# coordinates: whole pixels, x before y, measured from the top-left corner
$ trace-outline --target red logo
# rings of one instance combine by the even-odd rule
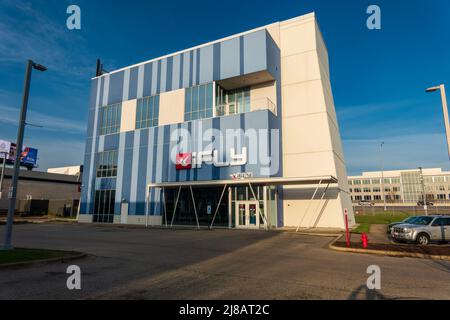
[[[192,154],[190,153],[181,153],[176,155],[176,169],[179,170],[187,170],[192,168]]]

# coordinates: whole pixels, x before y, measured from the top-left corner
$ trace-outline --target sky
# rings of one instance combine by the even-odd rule
[[[380,170],[381,162],[380,144],[384,141],[383,156],[385,169],[410,169],[420,167],[440,167],[450,171],[440,97],[439,93],[425,93],[425,88],[443,83],[450,87],[450,23],[447,18],[450,11],[450,0],[413,1],[403,0],[370,1],[358,0],[337,1],[329,0],[226,1],[219,6],[214,1],[148,0],[109,1],[99,0],[68,1],[64,0],[0,0],[0,139],[15,141],[26,60],[31,59],[48,67],[45,73],[33,72],[27,122],[41,127],[26,126],[25,145],[39,149],[38,170],[56,166],[77,165],[82,163],[86,134],[90,79],[94,76],[96,59],[101,57],[106,70],[113,70],[261,26],[315,11],[329,52],[331,81],[344,151],[348,174],[355,175],[363,171]],[[70,30],[66,28],[67,6],[77,4],[81,10],[81,30]],[[369,30],[366,25],[368,5],[377,4],[381,10],[381,30]]]

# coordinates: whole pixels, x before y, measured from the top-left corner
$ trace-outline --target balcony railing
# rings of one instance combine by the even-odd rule
[[[277,114],[276,109],[276,105],[269,98],[265,97],[264,98],[260,98],[247,101],[227,103],[218,105],[216,105],[216,116],[223,116],[243,113],[258,110],[267,110],[271,111],[275,116]]]

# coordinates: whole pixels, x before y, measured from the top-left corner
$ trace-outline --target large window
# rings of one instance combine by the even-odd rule
[[[148,97],[137,100],[136,121],[136,129],[138,129],[158,126],[159,114],[159,95]]]
[[[187,88],[185,94],[185,121],[188,121],[213,117],[213,83]]]
[[[115,190],[96,190],[95,193],[94,207],[93,222],[104,223],[113,223],[114,217],[115,195]]]
[[[98,178],[109,177],[113,177],[117,176],[117,161],[118,157],[117,150],[109,150],[111,151],[107,151],[99,153],[98,154],[97,176]]]
[[[100,115],[100,135],[112,134],[119,132],[120,128],[121,118],[121,103],[111,105],[102,107],[99,109]]]
[[[216,89],[216,115],[218,116],[231,115],[241,113],[250,112],[250,88],[248,87],[231,90],[226,90],[217,84]]]

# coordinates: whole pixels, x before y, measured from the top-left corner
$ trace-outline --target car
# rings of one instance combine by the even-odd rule
[[[358,202],[359,206],[374,206],[374,203],[370,201],[366,200],[362,200]]]
[[[446,242],[450,240],[450,217],[448,216],[434,215],[436,216],[419,216],[411,222],[407,223],[404,223],[394,226],[391,231],[391,235],[393,239],[399,242],[414,242],[420,245],[425,246],[432,242]]]
[[[417,206],[424,206],[424,202],[425,201],[421,200],[417,202]],[[427,201],[426,204],[428,206],[434,206],[434,203]]]
[[[390,223],[387,228],[387,233],[390,234],[391,234],[391,231],[394,226],[402,224],[409,224],[413,223],[413,221],[417,218],[419,218],[416,216],[411,216],[407,218],[403,220],[404,221]]]

